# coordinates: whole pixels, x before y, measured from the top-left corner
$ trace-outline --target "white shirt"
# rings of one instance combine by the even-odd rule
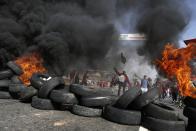
[[[125,81],[125,76],[124,75],[120,75],[119,77],[119,81],[124,83]]]

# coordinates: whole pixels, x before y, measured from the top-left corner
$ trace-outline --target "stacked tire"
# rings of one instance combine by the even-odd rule
[[[8,66],[8,69],[6,70],[0,71],[0,99],[10,99],[11,97],[9,91],[9,86],[11,83],[11,79],[10,81],[11,77],[15,74],[14,73]]]
[[[30,85],[27,87],[20,81],[19,76],[23,73],[21,68],[14,62],[11,61],[7,63],[8,70],[0,71],[0,99],[8,99],[13,98],[18,99],[22,102],[30,102],[32,107],[43,110],[70,110],[73,114],[86,117],[102,117],[110,121],[121,124],[130,125],[141,125],[148,129],[152,131],[185,131],[185,122],[179,119],[179,113],[173,108],[164,104],[160,103],[155,103],[155,101],[159,96],[159,88],[152,88],[147,92],[142,94],[142,91],[138,88],[131,88],[125,92],[122,96],[119,97],[118,98],[110,88],[91,88],[87,86],[77,84],[73,84],[69,86],[65,86],[64,81],[62,77],[52,77],[46,74],[37,73],[32,76],[30,80]],[[187,131],[194,131],[196,128],[195,124],[196,122],[196,100],[189,97],[187,97],[184,102],[186,106],[184,110],[184,115],[189,118],[188,124]]]
[[[11,82],[11,81],[7,79],[2,79],[4,80],[0,80],[0,99],[10,99],[11,97],[9,91],[8,93],[9,89],[9,85]],[[0,74],[1,74],[1,73],[0,72]]]
[[[18,99],[22,102],[31,102],[33,96],[37,94],[37,90],[31,85],[28,86],[28,87],[22,83],[22,82],[19,78],[19,76],[23,74],[23,71],[20,66],[18,66],[15,62],[11,61],[7,63],[7,66],[12,70],[14,74],[11,78],[11,84],[9,86],[9,91],[12,97],[16,99]]]
[[[142,111],[142,120],[141,125],[146,128],[152,131],[185,131],[185,125],[184,121],[180,120],[179,117],[179,113],[175,109],[164,104],[159,103],[155,103],[156,99],[160,98],[159,97],[159,88],[155,87],[157,88],[152,88],[147,92],[142,94],[135,99],[129,107],[131,109],[139,110]]]
[[[14,62],[13,61],[9,61],[7,64],[7,69],[2,71],[0,71],[0,99],[8,99],[15,98],[16,96],[16,92],[15,94],[16,89],[14,85],[15,84],[20,84],[18,83],[22,84],[18,77],[20,75],[23,73],[22,69]],[[19,92],[17,92],[18,94],[18,99],[19,97]]]
[[[108,105],[110,105],[115,102],[116,98],[116,96],[114,96],[112,90],[108,89],[103,89],[99,88],[93,89],[86,86],[81,85],[77,84],[74,84],[70,86],[70,91],[76,95],[79,101],[78,104],[74,104],[72,109],[71,111],[72,113],[80,116],[89,117],[98,117],[102,116],[103,108]]]
[[[43,110],[52,110],[57,109],[58,104],[57,104],[50,99],[50,94],[55,90],[62,90],[60,89],[64,88],[64,82],[62,78],[60,77],[50,77],[50,76],[46,74],[42,74],[36,73],[38,74],[34,74],[31,79],[31,83],[38,91],[37,95],[32,98],[32,102],[31,103],[32,107]]]
[[[131,88],[123,94],[116,102],[115,104],[111,105],[109,105],[104,108],[103,117],[108,120],[114,122],[121,124],[130,125],[140,125],[141,121],[141,111],[131,110],[128,109],[128,106],[141,94],[141,90],[138,88]]]
[[[142,125],[146,128],[153,131],[158,131],[156,130],[163,131],[185,131],[185,123],[184,121],[179,119],[179,112],[177,111],[173,108],[164,104],[160,103],[151,103],[143,109],[143,113],[144,113],[142,121]]]
[[[74,94],[69,91],[69,87],[65,87],[65,88],[51,91],[50,97],[51,101],[57,104],[58,105],[58,109],[61,110],[71,110],[74,104],[78,104],[78,100],[75,95],[76,94]]]

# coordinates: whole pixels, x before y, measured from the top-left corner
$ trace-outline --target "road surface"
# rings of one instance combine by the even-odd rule
[[[139,126],[132,126],[122,125],[111,122],[99,117],[97,118],[90,118],[78,116],[72,114],[68,111],[56,111],[52,110],[52,111],[39,110],[32,107],[31,106],[31,105],[26,103],[22,103],[16,100],[0,100],[0,131],[137,131],[139,130]]]

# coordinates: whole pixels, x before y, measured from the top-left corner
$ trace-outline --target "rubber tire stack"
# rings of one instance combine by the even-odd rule
[[[86,86],[81,85],[77,84],[73,84],[70,86],[70,90],[71,92],[76,94],[79,100],[79,103],[74,105],[71,111],[74,114],[87,117],[98,117],[102,115],[103,108],[107,105],[109,105],[113,103],[116,100],[114,94],[113,96],[113,92],[109,89],[102,89],[100,88],[92,89]]]
[[[21,68],[15,63],[13,61],[9,61],[7,64],[7,69],[2,71],[0,71],[0,99],[9,99],[13,98],[12,95],[12,91],[11,93],[9,89],[10,85],[14,84],[15,80],[16,82],[17,75],[21,75],[23,73]]]
[[[114,105],[109,105],[104,108],[103,117],[108,120],[121,124],[130,125],[140,125],[141,121],[141,111],[131,110],[129,110],[127,109],[129,104],[133,102],[141,93],[141,90],[138,88],[131,88],[123,94],[116,102]]]
[[[130,104],[128,108],[131,109],[142,111],[142,120],[141,125],[146,128],[152,131],[185,131],[185,125],[184,121],[179,120],[179,116],[177,111],[170,107],[166,105],[158,103],[154,104],[155,100],[158,99],[159,95],[159,88],[152,88],[147,91],[149,92],[144,93],[139,96]]]
[[[121,124],[130,125],[139,125],[141,124],[152,131],[185,131],[185,126],[184,121],[180,120],[176,111],[172,108],[166,105],[159,103],[153,103],[159,96],[159,88],[152,88],[147,92],[142,94],[140,88],[131,88],[118,98],[112,91],[111,89],[93,88],[95,89],[85,86],[76,84],[72,84],[69,88],[64,85],[64,80],[60,77],[50,77],[49,75],[37,73],[33,75],[30,81],[32,83],[27,87],[20,81],[19,76],[23,73],[21,69],[18,65],[11,61],[7,65],[8,69],[0,72],[0,99],[6,99],[13,98],[18,99],[22,102],[31,102],[32,107],[39,109],[46,110],[52,110],[56,109],[61,110],[70,110],[74,114],[81,116],[88,117],[98,117],[102,116],[107,120]],[[189,118],[189,124],[186,131],[194,131],[191,129],[195,129],[196,118],[195,114],[196,104],[196,100],[187,97],[185,100],[185,104],[187,105],[184,110],[184,115]]]
[[[9,78],[13,75],[13,72],[10,70],[6,70],[4,71],[0,71],[0,99],[10,99],[11,97],[9,91],[9,85],[11,82]]]
[[[185,123],[184,121],[179,119],[179,112],[175,110],[175,109],[168,106],[164,104],[158,103],[152,103],[150,104],[144,108],[143,109],[143,114],[144,112],[142,123],[143,126],[148,129],[152,131],[185,131]]]
[[[12,97],[16,99],[18,99],[22,102],[31,102],[32,97],[35,95],[36,95],[37,91],[34,87],[30,85],[29,87],[25,86],[19,78],[20,75],[24,73],[23,72],[22,68],[15,63],[16,62],[10,61],[7,63],[7,67],[11,69],[9,70],[12,70],[15,75],[14,74],[11,78],[11,84],[9,86],[9,91]]]
[[[184,100],[184,104],[186,105],[183,111],[184,116],[188,117],[188,124],[186,128],[186,131],[195,131],[196,129],[196,99],[194,99],[190,97],[186,97]]]
[[[75,95],[76,94],[74,94],[69,91],[69,87],[64,87],[63,89],[53,90],[51,91],[50,96],[51,101],[59,105],[58,108],[60,110],[71,110],[74,104],[78,104],[78,100]]]
[[[23,102],[27,102],[31,101],[32,96],[34,96],[35,95],[37,91],[31,86],[27,87],[23,84],[19,78],[20,75],[24,73],[23,72],[20,66],[18,66],[15,62],[11,61],[10,60],[7,64],[7,69],[3,71],[0,71],[0,99],[9,99],[11,98],[18,99]]]
[[[57,109],[57,105],[50,100],[50,94],[54,89],[58,89],[62,88],[62,87],[64,84],[64,82],[62,78],[60,77],[53,77],[52,79],[52,77],[48,80],[43,81],[43,77],[47,79],[50,77],[47,75],[34,74],[31,79],[32,84],[38,89],[38,92],[36,97],[35,95],[32,99],[31,106],[38,109],[45,110],[52,110]]]

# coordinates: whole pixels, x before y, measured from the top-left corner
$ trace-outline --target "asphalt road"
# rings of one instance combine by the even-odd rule
[[[90,118],[77,116],[72,114],[68,111],[51,111],[39,110],[34,108],[29,104],[22,103],[16,100],[0,100],[0,131],[136,131],[140,130],[138,126],[132,126],[122,125],[111,122],[108,121],[102,118]]]

